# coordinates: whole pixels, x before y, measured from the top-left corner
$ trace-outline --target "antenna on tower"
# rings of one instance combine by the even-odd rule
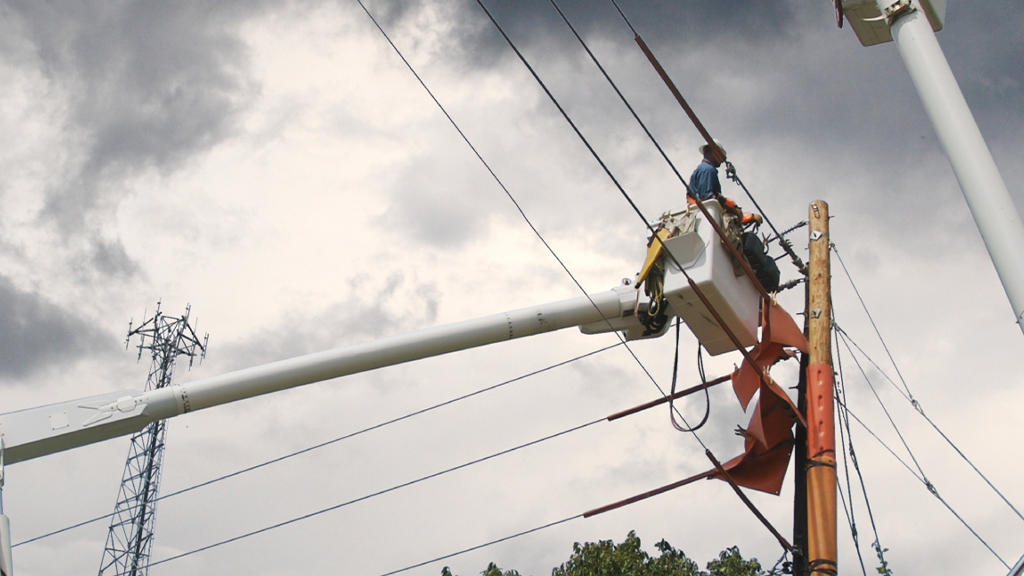
[[[152,423],[131,437],[131,442],[114,512],[100,565],[99,576],[143,576],[147,574],[154,536],[155,513],[166,431],[166,422],[162,420]],[[159,300],[154,315],[133,328],[130,320],[126,343],[127,350],[133,337],[138,337],[138,360],[145,349],[150,351],[152,360],[145,390],[162,388],[170,384],[176,359],[180,356],[188,356],[190,369],[196,356],[202,361],[205,357],[209,335],[205,334],[201,340],[195,329],[196,321],[190,325],[190,305],[186,306],[184,314],[176,318],[163,314]]]

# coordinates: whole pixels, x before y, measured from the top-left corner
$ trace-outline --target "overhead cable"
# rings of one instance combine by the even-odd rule
[[[837,480],[836,485],[841,504],[849,526],[851,530],[854,545],[862,571],[863,576],[867,576],[865,565],[860,551],[858,534],[855,521],[853,517],[853,505],[852,494],[850,497],[850,502],[848,507],[846,497],[844,494],[842,484]]]
[[[888,381],[908,400],[915,409],[951,447],[1000,498],[1020,519],[1024,521],[1024,516],[992,482],[977,467],[959,448],[927,415],[917,400],[904,394],[889,377],[867,353],[841,327],[837,326],[837,330],[843,334],[844,341],[851,345]]]
[[[504,39],[555,106],[624,198],[651,233],[652,239],[664,245],[651,224],[605,163],[538,74],[481,0],[476,0],[478,4]],[[694,292],[722,328],[746,361],[765,382],[771,381],[765,369],[755,362],[749,351],[742,345],[711,303],[690,276],[685,267],[680,264],[670,250],[664,251],[687,280]],[[764,298],[769,296],[750,268],[749,264],[726,237],[720,226],[711,216],[701,202],[696,205],[719,236],[722,237],[725,248],[734,256],[734,260],[744,269],[753,284]],[[807,425],[801,415],[797,413],[793,417],[802,425]],[[691,432],[704,449],[708,448],[695,432]]]
[[[403,572],[470,552],[529,534],[583,517],[582,513],[564,519],[548,523],[538,527],[530,529],[494,540],[432,559],[382,574],[381,576],[389,576]]]
[[[831,244],[831,249],[836,255],[852,288],[868,318],[871,325],[879,339],[903,386],[907,396],[912,399],[912,394],[881,334],[879,329],[868,309],[841,256],[835,244]]]
[[[837,344],[836,349],[840,372],[840,379],[843,383],[842,393],[842,399],[837,398],[837,405],[845,415],[847,436],[852,439],[852,435],[849,429],[849,417],[851,416],[913,475],[923,484],[930,493],[934,496],[1003,564],[1008,567],[1006,563],[993,549],[940,495],[935,487],[924,475],[923,470],[919,475],[904,461],[851,411],[846,403],[845,388],[845,378],[842,374],[842,369],[840,351],[838,340],[842,337],[845,345],[860,370],[862,375],[874,392],[873,386],[853,354],[848,341],[848,337],[835,321],[833,307],[833,331]],[[868,499],[866,490],[857,460],[851,442],[850,447],[850,455],[860,480],[869,516],[875,535],[875,547],[880,556],[882,549]],[[881,400],[875,392],[876,398],[881,405]],[[888,412],[883,405],[883,409],[888,417]],[[904,441],[904,446],[911,452]],[[917,470],[921,470],[919,464]]]
[[[153,562],[149,566],[154,566],[175,560],[241,540],[315,517],[360,502],[410,486],[508,454],[564,435],[584,429],[600,422],[605,422],[606,418],[600,418],[502,451],[455,466],[350,500],[262,528],[179,554]]]
[[[672,162],[631,106],[578,33],[553,0],[549,0],[555,7],[573,33],[612,86],[666,161],[689,193],[689,186]],[[726,176],[736,182],[742,189],[766,222],[779,239],[780,245],[790,257],[796,267],[802,274],[806,274],[806,266],[795,252],[790,244],[777,229],[751,193],[739,178],[734,165],[726,160]],[[626,24],[633,33],[635,39],[657,68],[660,67],[648,49],[637,31],[623,12],[615,0],[610,0]],[[680,95],[676,94],[685,111],[695,123],[704,137],[708,139],[709,143],[713,141],[704,129],[695,115]],[[663,78],[669,85],[670,89],[675,88],[665,74]]]
[[[915,471],[901,458],[883,441],[858,417],[849,408],[845,403],[842,403],[845,411],[851,416],[892,455],[916,478],[920,481],[931,494],[942,503],[953,516],[964,525],[979,542],[981,542],[998,561],[1008,568],[1010,567],[979,534],[960,515],[939,493],[933,484],[922,474],[920,475]]]
[[[594,308],[599,309],[588,293],[530,220],[515,198],[440,102],[381,26],[372,14],[360,0],[356,0],[357,2],[399,57],[463,139],[513,204],[534,233],[578,288],[590,301]],[[639,358],[633,351],[619,331],[612,331],[648,378],[663,396],[667,395]],[[536,79],[540,82],[539,78],[503,31],[481,2],[480,5],[491,19],[491,20],[534,75]],[[542,86],[565,117],[575,129],[575,126],[555,100],[553,96],[541,82]],[[611,327],[610,319],[600,314],[607,325]],[[707,447],[694,432],[695,437],[702,447]],[[643,218],[642,212],[633,204],[635,210]],[[648,222],[644,219],[645,225],[653,232]],[[582,135],[577,129],[577,133],[583,139]],[[632,199],[627,198],[632,205]],[[606,167],[606,172],[611,176]]]
[[[403,415],[293,452],[184,488],[161,496],[154,501],[158,501],[177,496],[204,487],[310,452],[411,418],[505,386],[606,351],[621,345],[617,343],[599,349],[501,382]],[[37,541],[112,517],[113,513],[100,516],[14,544],[12,548]]]
[[[596,151],[537,73],[494,17],[481,0],[476,0],[478,4],[505,40],[559,111],[619,191],[652,234],[655,232],[649,221],[629,195],[624,189]]]
[[[862,569],[866,576],[866,571],[860,548],[859,538],[856,527],[852,488],[850,478],[850,470],[847,459],[848,454],[857,475],[870,523],[878,550],[882,550],[879,537],[865,483],[854,448],[852,433],[849,423],[849,415],[845,408],[847,404],[845,384],[845,376],[842,365],[842,358],[838,344],[838,334],[835,328],[835,308],[832,304],[830,296],[830,307],[833,317],[831,338],[834,342],[835,355],[838,372],[833,384],[834,390],[834,398],[840,399],[835,408],[838,415],[838,429],[842,451],[844,475],[850,502],[849,519],[853,541]]]
[[[680,181],[687,193],[691,192],[689,185],[685,179],[668,156],[657,140],[642,120],[614,81],[606,71],[584,40],[555,1],[556,0],[549,0],[549,1],[558,13],[564,22],[571,31],[586,52],[612,88],[648,137],[652,143],[669,166],[672,171]],[[792,257],[796,258],[795,262],[799,262],[798,267],[803,273],[805,268],[803,265],[792,251],[790,246],[790,248],[786,250],[791,253]],[[764,216],[763,211],[753,199],[748,190],[747,193],[748,196],[762,214]],[[621,186],[618,186],[617,180],[615,183],[626,197],[635,208],[635,206]],[[639,36],[627,20],[627,23],[639,39]],[[765,221],[769,223],[773,230],[777,232],[765,215]],[[781,240],[780,243],[786,248],[785,240]],[[598,160],[600,162],[607,172],[608,170],[601,161],[599,157]],[[746,189],[740,181],[739,183],[746,192]],[[692,116],[694,120],[699,123],[695,116]],[[583,137],[577,129],[577,132],[582,139]],[[553,99],[555,98],[548,92],[549,96]],[[596,151],[595,153],[591,147],[591,152],[595,154],[596,158]],[[755,282],[755,286],[759,286],[759,282]],[[728,243],[724,237],[722,241]],[[534,74],[538,81],[541,80]],[[621,9],[619,11],[620,15],[622,15]],[[615,9],[618,9],[617,4]],[[562,115],[565,115],[564,110]],[[565,119],[568,119],[567,114]],[[608,176],[611,176],[610,171]],[[590,148],[589,144],[586,145]],[[625,19],[624,14],[623,17]],[[560,105],[559,108],[561,110]]]
[[[897,435],[921,476],[927,484],[931,484],[927,479],[923,470],[906,441],[871,381],[866,372],[852,351],[849,344],[845,338],[841,338],[862,376]],[[837,332],[844,337],[842,330]]]
[[[497,28],[572,127],[619,190],[652,232],[652,241],[657,241],[664,247],[662,239],[655,234],[649,223],[591,145],[572,121],[540,78],[484,6],[481,0],[477,0]],[[622,93],[554,0],[549,0],[627,108],[638,122],[672,169],[689,194],[690,187]],[[760,374],[766,382],[769,378],[767,372],[757,364],[731,332],[710,303],[670,251],[666,250],[667,255],[676,265],[690,284],[694,292],[711,313],[754,370]],[[700,201],[695,204],[721,238],[726,249],[749,276],[752,282],[764,298],[768,299],[769,295],[750,267],[746,259],[727,238],[724,232],[711,216]],[[709,143],[713,141],[675,87],[671,80],[638,35],[636,36],[637,41],[696,126]],[[800,270],[804,273],[804,268],[798,257],[790,250]],[[803,426],[802,417],[797,413],[796,418]],[[620,9],[619,14],[625,18]]]
[[[845,336],[868,360],[911,404],[915,409],[954,450],[1003,501],[1023,522],[1024,516],[1009,500],[988,478],[928,416],[921,405],[913,396],[867,307],[865,303],[835,245],[833,243],[832,250],[836,255],[847,278],[897,374],[903,386],[902,390],[864,351],[843,332]]]

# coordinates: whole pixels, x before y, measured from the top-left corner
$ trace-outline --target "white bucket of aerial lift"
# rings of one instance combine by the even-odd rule
[[[743,346],[751,346],[757,342],[760,294],[747,274],[737,275],[732,257],[712,226],[704,221],[704,217],[696,206],[690,206],[687,211],[666,215],[662,221],[669,226],[676,226],[686,220],[694,219],[693,224],[683,224],[683,232],[666,240],[664,245],[674,258],[665,258],[664,293],[672,313],[683,320],[709,354],[716,355],[735,350],[736,346],[707,309],[676,264],[683,268],[708,300]],[[715,199],[702,202],[710,214],[721,225],[721,206]]]

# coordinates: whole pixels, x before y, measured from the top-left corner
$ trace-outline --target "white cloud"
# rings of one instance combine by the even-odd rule
[[[181,382],[266,360],[574,296],[578,291],[356,5],[296,5],[210,18],[199,62],[244,87],[245,102],[219,112],[209,138],[185,142],[159,166],[150,154],[109,180],[108,203],[85,215],[92,227],[71,240],[39,217],[48,193],[80,169],[84,117],[69,118],[78,59],[49,72],[23,45],[6,42],[0,72],[16,88],[0,100],[3,174],[2,261],[14,287],[69,310],[113,342],[159,298],[168,314],[189,303],[211,338],[207,363],[176,374]],[[911,388],[928,413],[1015,503],[1023,501],[1012,429],[1023,380],[1014,364],[1021,336],[972,222],[893,48],[860,49],[850,31],[830,29],[826,2],[785,26],[785,42],[760,37],[706,49],[657,29],[648,38],[707,124],[725,139],[744,179],[780,228],[805,218],[809,201],[823,197],[832,207],[834,240]],[[152,573],[381,573],[523,530],[669,483],[710,466],[697,442],[672,430],[663,409],[583,431],[291,526],[152,568]],[[419,477],[653,399],[658,393],[622,348],[160,504],[154,559],[164,558]],[[475,12],[429,4],[393,21],[390,33],[583,286],[601,291],[636,273],[645,248],[641,224],[517,61],[503,55]],[[162,492],[167,493],[607,345],[614,340],[567,331],[357,375],[171,420]],[[777,544],[721,482],[702,482],[624,509],[562,526],[413,571],[435,575],[445,563],[466,576],[493,562],[529,574],[542,574],[568,557],[572,542],[622,538],[635,528],[649,550],[662,537],[702,563],[733,543],[770,567],[780,553]],[[681,204],[682,190],[577,47],[548,37],[554,22],[523,39],[526,52],[648,217]],[[890,456],[853,428],[886,557],[899,574],[998,572],[1002,567]],[[115,441],[9,467],[4,501],[16,542],[112,509],[126,444]],[[1021,525],[887,383],[879,390],[940,493],[1011,563],[1018,558]],[[595,10],[587,39],[685,174],[695,162],[698,139],[620,26]],[[5,411],[142,385],[146,369],[124,355],[69,356],[5,389]],[[14,550],[19,574],[68,574],[96,568],[106,530],[99,524]],[[721,459],[740,451],[733,427],[746,423],[727,387],[712,392],[712,420],[700,435]],[[885,357],[839,267],[833,263],[837,320],[879,362]],[[851,406],[893,447],[898,441],[842,349]],[[1019,56],[1019,47],[952,21],[940,37],[950,52],[971,42]],[[1014,198],[1021,201],[1020,136],[1000,130],[996,151]],[[672,338],[632,345],[663,387],[670,381]],[[752,496],[783,533],[790,531],[791,486],[780,497]],[[974,112],[983,126],[1020,121],[1020,111],[989,98]],[[688,385],[696,379],[692,337],[684,334],[680,376]],[[134,274],[104,273],[87,255],[138,266]],[[841,563],[849,571],[857,565],[840,516]],[[709,375],[725,374],[738,359],[735,354],[707,360]],[[863,508],[857,508],[862,543],[873,539]],[[803,306],[795,289],[781,298],[793,312]],[[703,396],[683,405],[687,415],[702,412]],[[189,52],[176,43],[161,62]],[[745,31],[746,19],[715,24]],[[726,181],[727,192],[745,204],[743,194]],[[989,84],[1011,91],[1013,78]]]

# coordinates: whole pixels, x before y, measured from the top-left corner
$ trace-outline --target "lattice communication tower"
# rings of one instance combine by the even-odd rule
[[[154,524],[167,422],[161,420],[153,423],[131,437],[131,443],[99,571],[99,576],[140,576],[148,574],[149,563],[154,537]],[[175,361],[179,356],[188,356],[190,369],[195,357],[205,358],[208,334],[201,341],[189,323],[190,305],[181,317],[175,318],[163,315],[159,301],[155,314],[133,329],[130,322],[126,345],[126,349],[134,335],[139,337],[138,352],[140,361],[143,350],[151,350],[152,360],[145,390],[160,388],[170,385]]]

